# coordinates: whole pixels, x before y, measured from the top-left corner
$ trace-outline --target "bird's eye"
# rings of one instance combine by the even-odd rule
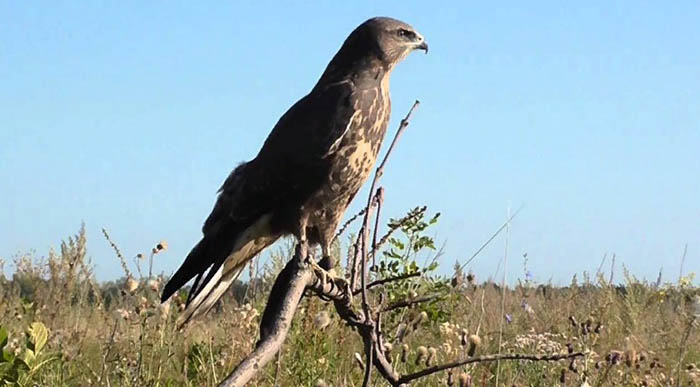
[[[409,30],[403,29],[398,29],[397,32],[398,36],[409,40],[415,40],[416,36],[415,32]]]

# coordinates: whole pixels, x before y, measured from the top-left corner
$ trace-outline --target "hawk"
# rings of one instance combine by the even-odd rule
[[[186,308],[180,318],[182,325],[208,311],[230,286],[249,260],[282,236],[293,235],[300,241],[320,245],[323,253],[322,266],[330,267],[329,249],[336,230],[349,204],[367,178],[375,162],[386,131],[390,115],[389,79],[393,68],[414,50],[429,50],[423,37],[410,25],[392,18],[378,17],[365,21],[352,32],[332,59],[311,92],[299,100],[279,119],[255,158],[239,165],[231,172],[221,187],[214,207],[202,229],[203,237],[194,247],[164,288],[161,301],[166,300],[191,279],[196,278],[189,294]]]

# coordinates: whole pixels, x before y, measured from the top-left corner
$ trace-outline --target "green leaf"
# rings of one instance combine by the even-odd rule
[[[30,365],[34,363],[36,359],[36,355],[34,351],[30,349],[27,349],[25,352],[22,360],[23,360],[25,364]]]
[[[4,348],[7,344],[8,342],[8,333],[6,329],[4,327],[0,326],[0,350]]]
[[[11,352],[2,350],[2,358],[0,359],[0,363],[11,363],[13,362],[15,357]]]
[[[46,343],[48,339],[48,331],[44,324],[40,322],[35,322],[31,324],[29,330],[30,340],[32,344],[31,348],[36,353],[40,352]]]
[[[29,371],[30,369],[29,365],[22,359],[20,357],[16,357],[14,360],[14,366],[13,368],[19,371],[20,370],[25,371]]]

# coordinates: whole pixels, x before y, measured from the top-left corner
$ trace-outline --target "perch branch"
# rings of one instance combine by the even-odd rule
[[[306,261],[308,246],[304,243],[299,243],[296,248],[295,254],[282,271],[273,285],[260,325],[261,331],[260,338],[253,352],[249,355],[221,382],[220,387],[242,387],[256,375],[278,352],[286,337],[299,302],[308,283],[312,281],[313,272]]]

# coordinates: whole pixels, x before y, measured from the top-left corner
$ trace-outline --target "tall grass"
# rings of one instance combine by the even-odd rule
[[[401,372],[417,371],[424,366],[472,355],[495,353],[553,353],[587,350],[585,359],[563,364],[511,362],[472,364],[451,372],[433,375],[415,385],[495,385],[497,369],[500,386],[563,385],[700,386],[700,333],[700,292],[685,277],[673,284],[646,283],[625,272],[624,286],[612,285],[601,271],[595,276],[574,277],[567,287],[535,283],[525,271],[517,286],[507,287],[491,282],[478,282],[475,273],[464,273],[458,264],[454,274],[440,301],[403,312],[396,330],[388,334],[392,361]],[[168,246],[163,242],[153,243],[150,257],[136,256],[134,261],[111,241],[126,270],[122,279],[101,283],[94,280],[93,265],[87,257],[85,228],[81,229],[43,259],[28,254],[15,257],[12,278],[0,277],[0,326],[10,334],[2,352],[24,359],[34,346],[31,338],[38,322],[46,327],[49,338],[38,357],[45,362],[37,369],[0,362],[0,381],[18,381],[23,385],[191,386],[214,385],[252,349],[258,337],[257,326],[272,279],[291,254],[286,248],[273,253],[271,261],[253,281],[255,291],[239,281],[211,313],[182,332],[177,330],[173,322],[184,306],[184,292],[165,304],[158,303],[165,278],[152,275],[151,265]],[[363,377],[356,353],[362,353],[361,342],[355,334],[335,317],[331,306],[313,297],[303,300],[278,361],[262,370],[254,386],[357,386]],[[418,278],[418,283],[436,278]]]

